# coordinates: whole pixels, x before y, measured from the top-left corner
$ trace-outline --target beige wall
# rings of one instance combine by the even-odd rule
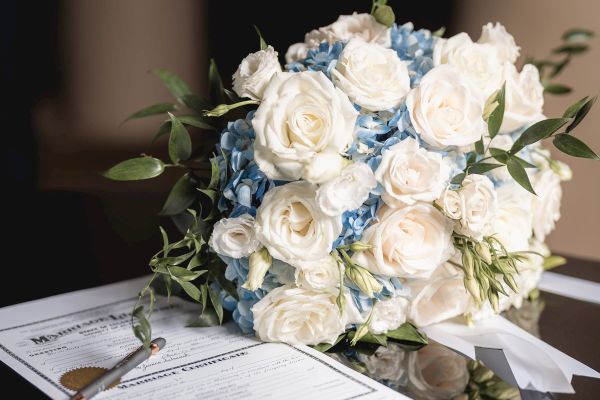
[[[484,22],[502,22],[514,36],[524,55],[543,57],[547,55],[550,49],[557,45],[563,32],[571,27],[582,27],[594,30],[600,36],[600,2],[585,0],[565,0],[525,1],[521,0],[499,1],[463,0],[457,2],[457,6],[454,28],[458,31],[466,31],[476,39]],[[573,170],[574,176],[573,180],[563,185],[562,217],[555,231],[548,239],[549,246],[556,252],[600,260],[600,162],[572,158],[558,153],[556,157],[569,163]],[[574,92],[565,96],[546,96],[545,113],[549,116],[559,116],[568,105],[588,94],[595,95],[599,93],[600,85],[600,37],[596,36],[592,42],[592,51],[575,60],[556,81],[573,87]],[[600,153],[600,101],[588,117],[577,129],[576,134]]]

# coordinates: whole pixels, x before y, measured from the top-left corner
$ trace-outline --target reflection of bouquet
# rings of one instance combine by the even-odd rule
[[[154,277],[141,296],[152,297],[157,286],[170,294],[180,290],[203,305],[197,326],[219,323],[228,309],[241,329],[266,341],[309,344],[332,343],[343,338],[383,343],[388,339],[422,340],[411,324],[422,326],[462,315],[480,318],[519,303],[535,287],[544,263],[556,262],[542,243],[559,217],[560,181],[570,178],[570,168],[552,158],[540,142],[551,137],[555,148],[573,156],[598,159],[594,152],[571,134],[595,101],[586,97],[567,109],[562,117],[547,119],[543,113],[543,93],[568,90],[549,82],[575,54],[585,49],[590,32],[578,29],[564,35],[565,44],[555,52],[563,59],[515,66],[520,49],[501,24],[484,26],[476,43],[464,33],[442,40],[440,31],[414,30],[412,24],[396,25],[391,8],[376,0],[371,14],[342,15],[335,23],[306,34],[305,42],[292,45],[286,55],[286,72],[282,72],[277,53],[260,37],[261,50],[246,56],[233,77],[233,93],[223,87],[214,62],[209,71],[210,99],[194,94],[178,76],[163,70],[155,71],[178,100],[193,113],[172,114],[179,106],[158,103],[131,115],[135,118],[170,112],[157,136],[169,134],[168,149],[170,164],[146,155],[115,165],[105,176],[119,180],[147,179],[161,174],[166,166],[179,167],[183,173],[167,199],[162,214],[173,216],[186,235],[172,243],[163,231],[164,248],[149,261]],[[134,309],[136,335],[147,342],[150,336],[147,307]],[[199,130],[192,142],[188,129]],[[206,159],[216,141],[216,154]],[[218,140],[210,131],[221,131]]]

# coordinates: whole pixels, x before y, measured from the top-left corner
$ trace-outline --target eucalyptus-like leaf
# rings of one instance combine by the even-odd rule
[[[216,313],[213,309],[209,307],[204,310],[200,316],[190,322],[186,327],[211,327],[220,325],[219,319]]]
[[[518,183],[525,189],[531,193],[536,195],[535,191],[532,186],[530,182],[529,178],[523,166],[513,157],[509,157],[506,164],[509,173],[514,180]]]
[[[221,104],[225,103],[225,99],[222,81],[216,64],[214,60],[215,59],[211,59],[209,69],[209,90],[210,100],[212,104]]]
[[[155,141],[166,134],[170,133],[171,127],[171,121],[169,120],[164,122],[163,122],[154,136],[152,140],[152,143],[157,142]]]
[[[212,203],[216,203],[215,202],[219,194],[216,190],[210,189],[203,189],[199,188],[197,190],[205,195],[210,199]]]
[[[595,32],[587,29],[579,28],[572,28],[563,33],[562,38],[565,41],[571,42],[575,41],[579,41],[588,40],[595,36]]]
[[[384,334],[374,334],[370,332],[367,332],[357,340],[359,341],[357,342],[374,344],[387,347],[387,336]],[[351,331],[347,333],[347,338],[352,341],[356,335],[356,331]]]
[[[538,168],[536,165],[532,164],[521,158],[513,155],[511,157],[518,161],[521,165],[522,166],[527,169],[528,168]]]
[[[201,293],[202,313],[206,310],[208,301],[208,285],[207,283],[200,285]]]
[[[210,104],[201,96],[197,94],[185,94],[180,99],[188,108],[197,112],[200,112],[205,109],[210,108]]]
[[[574,128],[578,126],[588,113],[594,104],[598,96],[594,96],[585,102],[577,111],[574,118],[573,122],[566,128],[566,132],[571,132]]]
[[[549,93],[558,95],[571,93],[570,92],[573,90],[569,87],[564,85],[551,83],[547,83],[549,84],[544,85],[544,90]]]
[[[402,342],[419,345],[424,345],[428,344],[428,340],[425,334],[419,331],[416,327],[406,321],[403,325],[394,330],[389,330],[386,335],[390,339]]]
[[[172,277],[179,282],[182,281],[190,282],[196,279],[208,271],[205,270],[193,271],[188,270],[188,269],[176,266],[169,267],[169,271]]]
[[[219,170],[220,172],[219,164],[218,160],[214,157],[210,159],[211,167],[211,176],[210,181],[207,187],[209,189],[217,189],[219,185],[220,181],[220,175]]]
[[[181,286],[186,293],[194,300],[198,302],[200,301],[201,292],[200,291],[197,286],[190,282],[184,281],[178,281],[177,283]]]
[[[176,106],[170,103],[157,103],[144,108],[132,114],[123,121],[124,123],[132,119],[136,119],[163,114],[167,112],[171,112],[175,110]]]
[[[137,305],[132,312],[132,316],[138,323],[133,325],[134,335],[142,342],[145,347],[149,347],[150,345],[152,333],[151,326],[147,318],[142,305]]]
[[[160,175],[164,170],[165,166],[161,160],[147,156],[144,156],[124,161],[112,167],[103,174],[105,177],[113,180],[126,181],[150,179]]]
[[[192,145],[190,136],[186,129],[182,124],[177,117],[169,113],[171,120],[171,129],[168,146],[168,151],[170,159],[177,164],[181,160],[188,160],[192,151]]]
[[[219,323],[220,324],[222,323],[223,319],[223,309],[221,301],[219,292],[218,292],[211,287],[209,286],[208,288],[208,292],[211,302],[218,317]]]
[[[489,151],[492,157],[499,162],[505,164],[508,159],[509,155],[506,151],[498,148],[489,148]]]
[[[355,346],[357,342],[361,340],[363,337],[369,333],[369,324],[367,323],[363,323],[357,328],[355,332],[351,332],[352,336],[352,338],[350,344],[351,346]]]
[[[498,104],[492,112],[491,112],[487,122],[488,126],[488,132],[490,137],[494,138],[499,131],[500,127],[501,127],[505,110],[505,89],[506,85],[504,82],[502,86],[496,95],[495,100]]]
[[[333,344],[327,343],[322,343],[317,345],[311,346],[314,347],[312,348],[321,352],[325,352],[329,350],[335,346],[340,342],[347,337],[347,333],[343,333],[342,335],[341,333]]]
[[[586,44],[567,44],[559,47],[553,50],[553,53],[558,54],[580,54],[585,52],[589,50],[589,46]]]
[[[180,115],[176,117],[178,118],[182,124],[196,127],[202,129],[215,131],[217,129],[209,123],[208,123],[206,119],[200,116],[194,115]]]
[[[589,97],[590,96],[585,96],[585,97],[581,99],[567,108],[563,114],[564,119],[565,118],[574,118],[579,111],[586,103]]]
[[[595,160],[600,160],[597,154],[589,147],[585,143],[573,136],[568,134],[558,134],[554,136],[553,142],[554,146],[559,150],[564,153],[575,157],[592,159]]]
[[[180,178],[175,184],[171,190],[167,198],[159,215],[170,216],[178,214],[186,210],[193,202],[196,198],[197,194],[196,187],[197,184],[189,172]]]
[[[510,154],[515,154],[526,146],[537,142],[550,136],[572,119],[568,118],[553,118],[551,119],[546,119],[538,122],[532,125],[524,131],[521,135],[513,144],[510,150]]]
[[[268,45],[264,39],[261,33],[261,32],[257,26],[258,25],[254,25],[254,27],[258,36],[259,36],[259,42],[260,50],[264,50],[267,49]]]
[[[179,76],[174,73],[164,69],[154,69],[152,72],[158,77],[172,94],[175,97],[179,99],[184,96],[192,93],[188,85]]]
[[[393,10],[390,6],[386,5],[378,5],[373,12],[373,16],[375,17],[376,21],[383,25],[390,27],[395,21],[395,15]]]
[[[468,170],[469,174],[483,174],[492,170],[503,166],[502,164],[490,163],[477,163],[468,167]]]
[[[475,143],[475,149],[477,154],[482,155],[483,155],[485,150],[484,148],[483,137],[481,139],[476,142]]]
[[[458,174],[452,178],[450,183],[454,185],[461,185],[466,176],[466,173],[463,172],[463,173]]]

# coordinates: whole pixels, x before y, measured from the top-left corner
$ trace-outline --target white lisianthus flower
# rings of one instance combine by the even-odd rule
[[[376,180],[385,188],[382,198],[387,205],[395,208],[413,204],[418,201],[430,202],[438,198],[448,183],[450,172],[450,166],[443,159],[440,153],[431,152],[419,147],[417,140],[412,138],[408,138],[383,151],[381,162],[375,173]]]
[[[544,270],[543,266],[544,258],[550,254],[548,247],[543,243],[534,239],[531,240],[529,250],[533,252],[525,254],[525,258],[521,261],[517,263],[517,267],[520,273],[514,276],[518,289],[518,293],[508,292],[511,296],[511,305],[517,308],[521,307],[524,299],[528,297],[530,292],[537,287],[541,277],[541,275]]]
[[[290,64],[302,59],[306,58],[309,49],[309,45],[301,42],[290,45],[285,55],[286,64]]]
[[[343,314],[340,313],[336,300],[336,292],[316,291],[285,285],[274,289],[253,306],[254,328],[256,334],[261,340],[269,342],[282,342],[293,345],[301,344],[314,345],[321,343],[333,344],[339,335],[345,331],[347,325],[363,321],[352,301],[346,301]]]
[[[302,177],[309,182],[319,184],[327,182],[339,176],[343,168],[348,164],[348,160],[342,157],[340,154],[331,152],[322,152],[314,155],[310,163],[304,165],[301,172]]]
[[[235,258],[240,258],[249,256],[259,247],[260,243],[256,236],[254,226],[254,219],[250,214],[245,214],[235,218],[224,218],[215,223],[212,234],[209,240],[209,246],[217,253],[224,256]]]
[[[374,273],[387,276],[409,278],[428,278],[438,265],[449,259],[453,252],[453,247],[451,242],[452,222],[430,204],[418,204],[398,209],[394,209],[383,206],[378,213],[378,222],[373,223],[364,231],[361,241],[369,244],[374,247],[367,250],[355,253],[352,259],[358,264]]]
[[[494,235],[506,248],[509,252],[524,251],[528,250],[529,246],[529,240],[532,235],[532,195],[515,182],[511,182],[503,185],[496,189],[497,202],[498,206],[495,216],[491,221],[489,229],[488,235]]]
[[[283,180],[299,180],[307,169],[312,172],[323,169],[316,166],[311,169],[311,164],[321,162],[323,157],[314,157],[324,153],[338,155],[344,152],[354,139],[354,126],[358,114],[346,95],[339,89],[335,88],[330,80],[321,72],[306,71],[298,73],[281,73],[274,76],[264,93],[263,99],[252,121],[256,136],[254,144],[254,157],[259,167],[270,179]],[[324,181],[311,173],[311,180]]]
[[[465,178],[460,189],[454,190],[446,188],[438,202],[441,206],[448,217],[457,220],[455,226],[455,230],[460,233],[479,239],[486,230],[493,217],[496,215],[497,207],[497,199],[494,186],[490,179],[484,175],[472,174]]]
[[[454,66],[442,65],[431,69],[422,79],[420,85],[412,90],[407,97],[406,103],[411,121],[415,129],[421,136],[423,140],[433,148],[443,149],[449,146],[465,146],[476,142],[487,129],[486,124],[482,116],[484,105],[486,99],[482,93],[466,76],[462,74]]]
[[[543,111],[544,100],[543,95],[544,90],[540,80],[538,69],[534,66],[527,63],[519,74],[513,64],[506,64],[503,69],[504,79],[506,83],[505,100],[505,112],[499,133],[510,133],[522,127],[539,121],[545,118]]]
[[[455,398],[464,392],[469,381],[469,372],[466,358],[456,353],[452,350],[438,343],[431,343],[415,352],[411,352],[408,385],[408,389],[419,398],[434,399],[442,400]]]
[[[374,334],[385,334],[387,331],[396,329],[406,321],[406,311],[408,304],[408,299],[398,296],[385,299],[376,303],[373,309],[372,319],[369,325],[369,331]]]
[[[409,352],[403,349],[399,344],[392,342],[388,342],[387,347],[383,346],[378,347],[374,354],[369,355],[357,353],[358,360],[364,364],[371,375],[376,377],[394,382],[400,381],[404,375],[408,372],[408,366]]]
[[[346,93],[351,101],[365,109],[372,111],[379,111],[397,107],[405,97],[410,89],[410,81],[406,63],[401,60],[394,50],[385,48],[375,44],[366,43],[360,40],[351,40],[345,47],[340,55],[335,68],[331,72],[334,83]]]
[[[332,251],[332,242],[341,234],[342,225],[341,218],[329,216],[322,212],[315,201],[316,192],[314,186],[304,181],[288,183],[270,190],[266,193],[260,206],[257,211],[256,222],[257,237],[273,257],[295,266],[304,261],[316,261],[324,258]]]
[[[260,100],[263,96],[265,90],[269,82],[273,76],[281,71],[281,67],[278,60],[278,53],[269,45],[267,49],[252,53],[243,59],[233,76],[233,90],[241,97],[246,97],[255,100]]]
[[[533,212],[533,231],[535,236],[538,241],[544,241],[546,236],[554,230],[556,221],[560,220],[560,208],[562,196],[562,190],[560,184],[560,177],[550,169],[536,171],[531,180],[532,185],[537,195],[533,197],[533,202],[532,206]]]
[[[573,175],[570,167],[566,163],[552,158],[550,151],[546,148],[542,147],[538,141],[535,146],[530,146],[531,150],[530,154],[532,163],[537,166],[539,170],[551,169],[554,173],[558,175],[561,181],[567,181],[571,180]]]
[[[408,280],[405,285],[410,289],[410,302],[408,314],[408,319],[418,327],[426,326],[452,318],[463,314],[470,310],[471,303],[471,296],[465,288],[463,281],[464,279],[464,274],[452,265],[448,263],[444,263],[437,268],[429,280]]]
[[[495,48],[499,61],[514,64],[520,53],[520,47],[516,45],[514,38],[510,33],[508,33],[503,25],[497,22],[496,24],[488,23],[482,27],[482,31],[478,43],[491,45]]]
[[[331,216],[337,216],[348,210],[353,210],[359,207],[362,203],[368,199],[370,191],[377,187],[377,182],[371,168],[363,162],[358,162],[349,165],[342,170],[339,176],[321,185],[317,191],[316,198],[317,203],[324,213]]]
[[[335,288],[340,282],[340,268],[336,260],[332,256],[328,256],[320,260],[314,261],[307,261],[299,263],[296,267],[295,272],[295,277],[296,285],[301,288],[319,290],[323,290]]]
[[[327,26],[316,29],[306,34],[305,41],[311,48],[317,48],[321,42],[327,42],[330,44],[340,41],[346,42],[355,39],[368,43],[373,43],[385,47],[391,47],[391,41],[390,28],[377,22],[375,18],[370,14],[366,13],[357,13],[355,12],[351,15],[339,15],[337,21]]]
[[[495,91],[499,89],[502,83],[502,67],[503,63],[499,60],[495,45],[484,43],[474,43],[467,34],[463,32],[447,39],[440,39],[437,41],[433,51],[433,61],[435,66],[446,64],[452,65],[468,77],[474,83],[479,87],[486,99]]]

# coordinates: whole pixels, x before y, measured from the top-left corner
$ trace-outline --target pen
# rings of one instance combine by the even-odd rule
[[[149,348],[142,346],[128,355],[113,367],[107,371],[97,379],[87,385],[76,393],[70,400],[85,400],[90,399],[137,366],[153,355],[159,352],[166,344],[165,338],[157,338],[151,341]]]

